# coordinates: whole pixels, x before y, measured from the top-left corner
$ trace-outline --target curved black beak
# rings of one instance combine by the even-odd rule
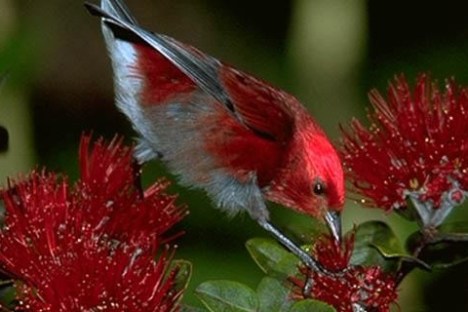
[[[332,211],[328,211],[325,215],[325,220],[330,231],[336,241],[341,242],[342,234],[341,214],[340,212]]]

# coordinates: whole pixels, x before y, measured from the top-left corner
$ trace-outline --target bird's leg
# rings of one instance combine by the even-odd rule
[[[326,269],[314,258],[295,243],[292,241],[278,229],[266,219],[257,219],[258,224],[267,231],[287,249],[299,258],[308,268],[312,270],[328,276],[341,276],[348,270],[347,268],[342,271],[338,272],[332,272]],[[310,298],[313,286],[313,280],[312,276],[308,273],[302,292],[305,298]]]
[[[269,214],[264,201],[261,191],[257,188],[253,187],[254,192],[250,198],[251,202],[245,207],[249,207],[247,210],[252,218],[257,221],[260,226],[268,232],[288,250],[295,255],[310,269],[328,276],[334,276],[341,275],[343,272],[331,272],[326,269],[312,256],[291,240],[285,235],[269,221]],[[312,290],[313,282],[310,274],[309,275],[304,287],[304,292]],[[254,186],[256,186],[256,179],[252,180]],[[335,231],[336,236],[340,235],[339,231]],[[330,218],[334,220],[336,218]]]

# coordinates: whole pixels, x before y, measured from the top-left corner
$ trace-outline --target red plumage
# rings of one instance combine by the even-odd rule
[[[141,28],[119,0],[103,0],[100,7],[90,8],[103,18],[102,28],[114,67],[118,107],[128,116],[141,139],[136,157],[142,162],[159,155],[180,178],[182,183],[204,189],[222,208],[231,213],[246,209],[257,220],[269,220],[264,200],[271,200],[293,209],[323,219],[327,211],[341,211],[344,199],[344,183],[341,162],[334,147],[303,106],[291,95],[174,39],[163,35],[151,33]]]
[[[140,101],[141,105],[152,105],[164,103],[174,98],[193,91],[196,89],[196,86],[190,78],[184,74],[163,56],[147,45],[135,44],[134,46],[137,53],[137,61],[133,69],[134,74],[138,77],[145,77],[143,90],[141,90]]]

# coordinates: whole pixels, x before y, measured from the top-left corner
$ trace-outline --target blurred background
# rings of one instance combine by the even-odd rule
[[[368,105],[367,92],[374,87],[384,91],[395,74],[404,73],[412,83],[419,72],[428,72],[442,84],[445,78],[453,76],[460,85],[468,85],[468,23],[464,1],[425,2],[421,1],[303,0],[252,1],[186,0],[127,0],[128,4],[140,22],[149,29],[171,35],[237,67],[265,79],[297,96],[309,109],[331,137],[339,141],[338,125],[349,121],[352,117],[363,118]],[[77,147],[81,132],[88,131],[110,138],[116,133],[125,134],[130,143],[134,135],[129,124],[113,105],[112,73],[97,19],[88,15],[81,0],[0,0],[0,75],[7,74],[0,87],[0,124],[8,129],[10,136],[9,152],[0,155],[0,179],[4,184],[7,176],[16,176],[37,166],[67,172],[74,179],[77,175]],[[255,236],[267,236],[245,215],[230,219],[213,208],[203,193],[179,188],[174,184],[172,191],[180,193],[180,203],[188,203],[191,213],[179,227],[187,232],[178,242],[177,257],[191,260],[194,265],[193,279],[185,302],[198,304],[192,293],[194,287],[209,279],[233,279],[255,287],[263,275],[250,258],[244,246],[246,240]],[[402,283],[399,304],[402,311],[468,311],[468,265],[463,265],[450,270],[432,273],[414,272]],[[379,219],[389,221],[402,239],[416,229],[414,225],[396,216],[385,215],[379,211],[365,210],[349,200],[344,218],[346,229],[367,219]],[[272,207],[274,221],[287,231],[291,224],[306,227],[311,223],[310,219],[287,212],[280,207]],[[148,184],[161,175],[169,175],[160,164],[154,163],[145,168],[144,179]],[[468,215],[458,208],[457,216]]]

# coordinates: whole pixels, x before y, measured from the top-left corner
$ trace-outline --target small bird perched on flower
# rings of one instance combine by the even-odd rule
[[[130,120],[140,137],[135,156],[140,163],[156,158],[162,159],[172,171],[178,175],[182,184],[204,189],[221,209],[232,215],[240,211],[247,211],[257,222],[310,267],[317,270],[323,269],[313,258],[285,236],[270,223],[266,201],[272,201],[327,222],[333,235],[339,240],[341,235],[340,213],[344,203],[344,180],[342,166],[336,151],[322,130],[295,97],[170,37],[150,32],[140,27],[121,0],[102,0],[100,6],[85,4],[90,12],[101,17],[103,33],[113,65],[117,105]]]

